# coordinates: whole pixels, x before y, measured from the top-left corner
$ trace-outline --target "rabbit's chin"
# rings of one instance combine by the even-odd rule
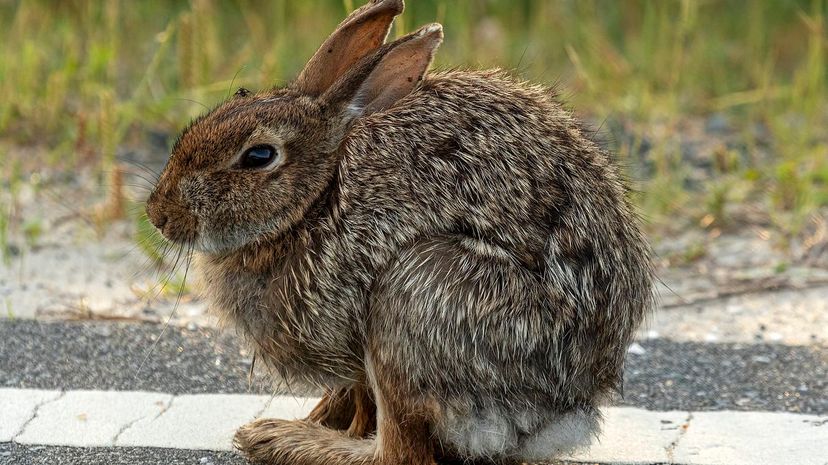
[[[225,235],[217,236],[204,234],[200,234],[192,243],[193,250],[204,254],[213,255],[226,255],[234,252],[240,249],[249,243],[255,241],[255,238],[251,240],[247,238],[238,237],[236,234],[231,236]]]
[[[193,250],[204,254],[213,255],[227,255],[237,251],[249,245],[263,242],[266,237],[276,234],[276,231],[263,228],[265,230],[259,231],[243,230],[239,229],[227,231],[213,231],[202,229],[192,243]]]

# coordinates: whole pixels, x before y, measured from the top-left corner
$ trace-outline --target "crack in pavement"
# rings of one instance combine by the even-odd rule
[[[170,396],[169,400],[157,414],[150,420],[151,422],[156,420],[170,409],[174,401],[178,396]]]
[[[116,445],[121,435],[125,433],[129,429],[142,420],[148,418],[148,416],[143,416],[141,417],[129,422],[120,429],[113,438],[110,445]],[[148,421],[153,422],[169,409],[175,396],[170,395],[166,397],[166,398],[164,403],[158,413],[157,413]]]
[[[66,391],[60,391],[60,393],[56,396],[54,398],[46,399],[42,401],[36,405],[30,418],[20,427],[19,431],[13,435],[11,441],[16,443],[17,438],[24,432],[28,425],[38,417],[41,408],[46,405],[50,403],[59,401],[61,399],[66,395]]]
[[[692,412],[687,411],[687,416],[682,424],[678,428],[678,433],[676,437],[665,449],[668,459],[668,463],[672,464],[675,463],[674,453],[679,444],[681,440],[686,434],[694,417]]]

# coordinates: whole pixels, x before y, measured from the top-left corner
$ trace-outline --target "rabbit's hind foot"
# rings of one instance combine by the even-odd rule
[[[429,430],[425,419],[420,414],[412,418],[405,414],[394,414],[395,410],[389,410],[375,438],[361,439],[351,436],[355,429],[364,428],[363,418],[373,421],[374,414],[359,413],[359,407],[348,431],[337,430],[306,420],[259,419],[239,428],[234,439],[234,446],[254,463],[273,465],[434,465],[434,455]],[[399,418],[406,418],[403,423]]]
[[[241,427],[235,434],[233,445],[253,463],[267,465],[368,465],[374,463],[375,444],[373,440],[350,439],[345,433],[303,420],[259,419]]]

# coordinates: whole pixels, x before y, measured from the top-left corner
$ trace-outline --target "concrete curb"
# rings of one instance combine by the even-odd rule
[[[85,447],[118,446],[155,447],[182,449],[232,450],[232,435],[236,428],[257,417],[272,417],[290,419],[304,417],[313,407],[317,399],[226,394],[173,395],[157,393],[122,391],[51,391],[16,389],[0,389],[0,442],[14,441],[23,444],[80,446]],[[777,463],[804,465],[828,465],[828,416],[762,412],[658,412],[626,407],[614,407],[605,409],[606,419],[602,436],[590,449],[568,459],[594,463],[675,463],[698,465]]]

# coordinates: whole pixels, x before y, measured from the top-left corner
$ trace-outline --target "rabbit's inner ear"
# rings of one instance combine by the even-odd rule
[[[296,83],[300,90],[312,96],[318,96],[327,90],[336,80],[350,69],[357,61],[378,49],[384,42],[394,18],[403,11],[403,0],[371,0],[370,2],[351,13],[328,38],[309,61],[297,79]]]
[[[362,82],[353,96],[347,106],[347,116],[352,118],[367,115],[387,109],[414,90],[427,71],[436,50],[443,40],[442,25],[434,23],[420,29],[390,45],[390,49]]]

